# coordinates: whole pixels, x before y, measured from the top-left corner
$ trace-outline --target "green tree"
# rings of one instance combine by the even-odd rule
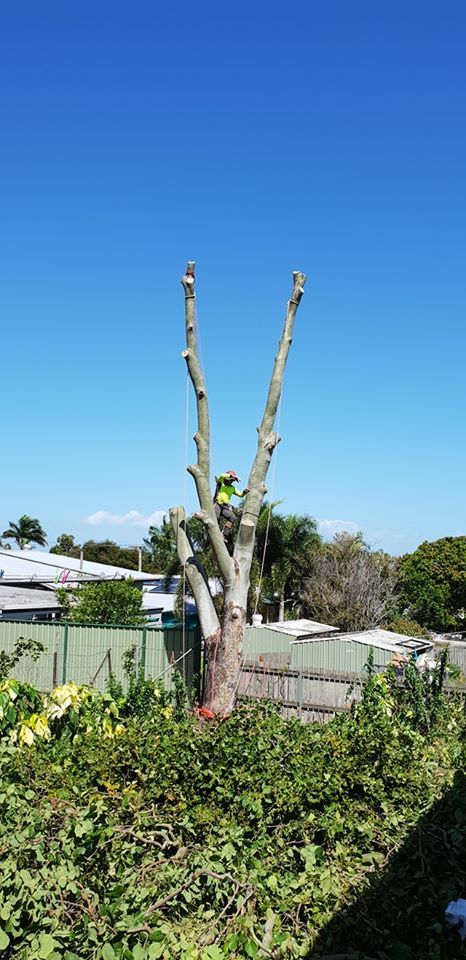
[[[431,635],[427,629],[419,624],[418,622],[402,616],[395,616],[390,622],[384,625],[384,629],[396,633],[412,637],[416,637],[431,640]]]
[[[177,554],[175,536],[170,524],[164,519],[160,527],[150,526],[149,531],[149,536],[143,541],[148,551],[151,555],[151,561],[155,572],[163,574],[167,583],[175,576],[181,573],[182,568]],[[221,579],[221,574],[204,525],[198,517],[192,516],[187,519],[187,533],[208,577],[213,577]]]
[[[78,558],[80,555],[80,545],[75,543],[75,539],[73,535],[64,533],[57,537],[56,544],[50,548],[50,553],[57,555],[64,555],[69,557]]]
[[[263,563],[262,593],[277,596],[280,606],[279,619],[283,620],[285,616],[286,603],[298,610],[312,562],[312,558],[321,543],[315,520],[307,515],[284,515],[273,512],[275,504],[263,504],[257,527],[257,534],[255,548],[255,558],[259,573]]]
[[[414,619],[427,628],[441,632],[464,628],[466,609],[466,535],[456,537],[446,537],[433,542],[424,541],[413,553],[404,556],[399,563],[401,581],[400,608],[404,615]]]
[[[163,574],[169,578],[180,572],[181,566],[178,559],[174,534],[171,525],[164,516],[161,526],[150,526],[148,532],[148,537],[142,539],[147,551],[150,555],[153,566],[155,572]]]
[[[44,547],[47,543],[46,534],[38,520],[30,517],[26,515],[22,515],[16,523],[9,521],[10,526],[1,535],[2,537],[14,540],[21,550],[32,542]]]
[[[67,618],[74,622],[128,625],[137,625],[144,624],[147,619],[142,608],[142,593],[134,584],[131,578],[127,580],[116,580],[85,584],[72,591],[63,588],[57,591],[58,598],[65,608]]]
[[[93,540],[88,540],[83,545],[83,555],[85,560],[98,563],[124,567],[133,570],[138,570],[139,562],[138,549],[129,547],[122,547],[112,540],[97,541]],[[145,550],[143,556],[143,569],[147,570],[150,565],[149,560],[149,556]]]

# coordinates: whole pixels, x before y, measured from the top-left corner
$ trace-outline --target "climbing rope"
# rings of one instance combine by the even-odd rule
[[[187,370],[186,375],[185,408],[185,426],[184,449],[184,462],[185,466],[183,488],[183,507],[185,520],[186,522],[187,482],[188,450],[189,418],[189,374]],[[186,684],[186,658],[187,654],[186,647],[186,564],[182,564],[182,649],[183,671],[183,679]],[[178,551],[179,523],[177,526],[176,545]]]

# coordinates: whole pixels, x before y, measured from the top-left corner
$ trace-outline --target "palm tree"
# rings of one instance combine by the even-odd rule
[[[177,554],[174,536],[171,525],[164,516],[160,527],[150,525],[148,532],[148,537],[142,539],[146,549],[150,554],[152,562],[157,573],[163,573],[167,581],[171,580],[174,576],[180,572],[180,565]]]
[[[1,536],[8,539],[13,539],[21,550],[32,542],[41,546],[45,546],[47,542],[45,532],[37,519],[24,515],[19,518],[18,523],[10,522],[9,528],[2,533]]]
[[[308,575],[312,556],[322,541],[317,531],[315,520],[307,515],[284,515],[273,513],[274,503],[262,507],[257,529],[257,556],[262,558],[265,547],[265,558],[263,574],[263,585],[268,592],[277,596],[279,601],[279,620],[285,619],[285,602],[298,603],[303,592],[305,580]]]

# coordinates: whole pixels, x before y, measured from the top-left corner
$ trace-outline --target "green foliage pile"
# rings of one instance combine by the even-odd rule
[[[450,955],[440,924],[447,901],[460,893],[466,867],[460,860],[466,834],[466,801],[454,805],[454,831],[436,812],[464,765],[464,716],[461,704],[446,699],[442,689],[442,666],[431,683],[413,671],[406,687],[400,688],[393,674],[369,676],[363,703],[351,714],[323,726],[282,720],[268,704],[244,705],[223,721],[204,722],[185,708],[178,684],[172,704],[165,693],[134,676],[127,697],[116,684],[103,699],[84,697],[85,709],[63,711],[48,742],[36,736],[31,746],[18,746],[5,728],[0,745],[0,949],[5,960],[173,960],[221,960],[254,957],[309,957],[353,947],[381,959],[438,958]],[[444,842],[449,870],[431,882],[429,857],[423,837],[432,821],[438,850],[433,862],[437,869]],[[380,901],[377,897],[378,884],[416,834],[415,848]],[[113,703],[114,736],[105,736],[97,717]],[[377,902],[373,915],[366,911],[372,892]],[[359,910],[357,924],[350,925],[353,909]]]

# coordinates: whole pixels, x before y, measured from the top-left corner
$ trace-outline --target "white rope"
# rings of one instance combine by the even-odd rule
[[[185,417],[184,461],[185,469],[184,474],[183,497],[183,505],[185,520],[186,523],[187,477],[188,455],[189,414],[189,374],[187,370],[186,376]],[[183,679],[186,682],[186,621],[186,565],[184,562],[182,572],[183,581],[182,592],[182,639],[183,661]]]

